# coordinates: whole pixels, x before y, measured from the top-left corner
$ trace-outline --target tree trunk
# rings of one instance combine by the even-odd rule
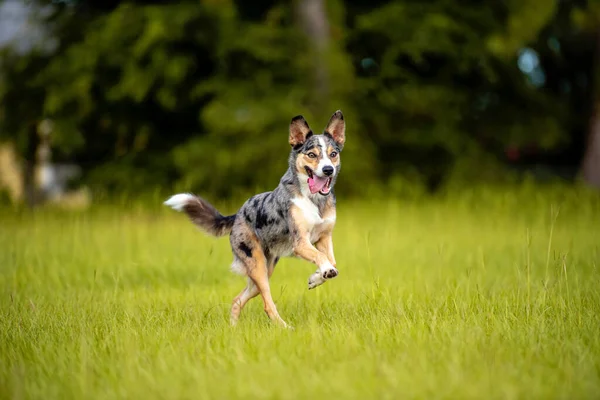
[[[323,101],[326,101],[329,95],[328,80],[327,55],[327,50],[329,42],[329,24],[325,7],[324,0],[297,0],[296,5],[296,10],[300,25],[310,41],[311,52],[308,56],[312,58],[314,71],[314,90],[312,100],[314,103],[310,105],[315,107],[315,111],[319,111]]]
[[[600,103],[596,102],[591,121],[585,153],[583,161],[583,176],[586,183],[595,187],[600,188]]]
[[[595,70],[593,75],[594,83],[593,101],[594,101],[587,139],[586,147],[582,167],[583,178],[586,183],[596,188],[600,188],[600,29],[598,29],[596,37],[596,51],[594,63]]]

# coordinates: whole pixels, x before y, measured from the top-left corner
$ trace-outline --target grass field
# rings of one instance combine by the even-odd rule
[[[360,202],[340,200],[334,240],[340,276],[315,290],[307,291],[307,278],[316,268],[301,260],[283,259],[270,282],[279,313],[296,328],[292,332],[270,325],[258,297],[244,309],[237,329],[228,325],[230,301],[245,285],[244,279],[228,272],[231,258],[227,240],[206,237],[179,214],[160,206],[99,207],[86,212],[42,211],[31,214],[4,208],[0,215],[0,399],[144,399],[265,398],[274,399],[357,398],[484,399],[599,399],[600,393],[600,197],[574,189],[529,189],[506,191],[480,190],[418,201]]]

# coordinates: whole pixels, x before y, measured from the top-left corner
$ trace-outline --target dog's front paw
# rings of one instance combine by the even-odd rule
[[[327,270],[322,273],[322,275],[325,280],[335,278],[337,275],[338,277],[338,270],[334,267],[332,268]]]
[[[310,276],[308,282],[308,286],[309,290],[321,285],[328,280],[336,277],[339,273],[337,269],[333,265],[329,264],[319,269]]]
[[[322,285],[325,281],[325,279],[319,270],[318,270],[310,276],[308,280],[308,289],[310,290],[315,288],[318,286]]]

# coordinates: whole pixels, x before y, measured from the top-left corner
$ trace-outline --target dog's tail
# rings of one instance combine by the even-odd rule
[[[230,216],[224,216],[217,211],[217,209],[204,199],[190,194],[185,193],[171,196],[164,204],[178,211],[185,213],[193,223],[209,234],[215,236],[222,236],[230,233],[235,220],[235,214]]]

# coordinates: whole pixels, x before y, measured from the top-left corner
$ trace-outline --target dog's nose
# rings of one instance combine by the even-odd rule
[[[325,166],[322,168],[322,172],[327,176],[333,175],[334,169],[333,167],[328,165],[329,166]]]

